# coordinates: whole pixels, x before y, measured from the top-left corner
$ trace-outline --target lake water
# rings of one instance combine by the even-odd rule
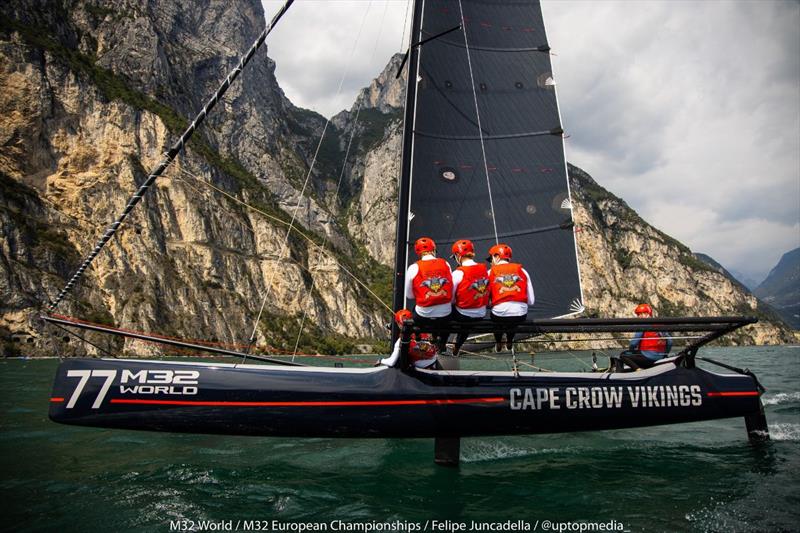
[[[752,348],[708,348],[701,354],[753,370],[768,390],[764,397],[772,441],[760,447],[748,444],[742,418],[642,429],[524,437],[469,438],[462,442],[462,466],[456,470],[433,465],[433,440],[351,440],[264,438],[166,434],[72,427],[53,424],[47,418],[49,394],[57,360],[0,360],[0,448],[3,502],[2,529],[17,531],[169,531],[181,527],[248,527],[262,530],[284,524],[316,525],[334,531],[339,521],[375,531],[411,531],[415,528],[452,527],[457,523],[488,522],[496,528],[514,526],[543,532],[546,520],[565,531],[596,523],[627,531],[799,531],[800,520],[800,347],[760,347]],[[536,360],[546,367],[546,354]]]

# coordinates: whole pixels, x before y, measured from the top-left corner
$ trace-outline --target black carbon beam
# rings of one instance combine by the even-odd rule
[[[124,331],[111,327],[106,327],[97,325],[80,323],[51,316],[44,315],[40,318],[45,321],[60,326],[67,326],[129,338],[133,338],[150,342],[190,349],[211,353],[236,357],[242,357],[246,354],[237,351],[191,343],[172,339],[132,332]],[[295,363],[261,356],[247,355],[248,358],[254,359],[274,364],[286,366],[306,366],[299,363]]]
[[[228,75],[214,94],[177,141],[165,154],[161,162],[152,170],[147,179],[130,198],[122,213],[106,230],[89,255],[72,276],[53,302],[48,306],[48,312],[52,313],[66,296],[71,291],[87,269],[106,244],[116,233],[119,228],[133,209],[141,200],[148,190],[170,165],[174,159],[183,149],[198,127],[221,98],[253,56],[280,19],[295,0],[286,0],[285,4],[279,10],[236,66]]]

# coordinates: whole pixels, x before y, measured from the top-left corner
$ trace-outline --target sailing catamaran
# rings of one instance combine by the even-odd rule
[[[763,389],[752,373],[722,364],[731,373],[721,374],[696,367],[697,348],[756,319],[741,317],[635,319],[569,319],[584,310],[561,123],[539,1],[418,0],[413,6],[411,44],[407,56],[408,77],[396,242],[394,310],[410,306],[403,293],[405,268],[414,259],[410,243],[425,234],[443,246],[465,237],[482,246],[508,240],[533,276],[537,302],[517,332],[531,336],[555,333],[633,332],[657,329],[706,333],[678,353],[643,371],[561,372],[417,370],[406,365],[410,336],[422,330],[410,321],[392,334],[401,338],[401,363],[397,367],[343,368],[315,367],[261,357],[263,364],[232,364],[110,359],[69,359],[58,366],[50,407],[50,418],[59,423],[129,429],[245,435],[312,437],[435,437],[437,462],[457,465],[460,437],[543,433],[635,427],[744,416],[751,440],[769,438],[760,397]],[[289,7],[289,0],[129,203],[61,293],[43,318],[58,325],[79,327],[137,338],[137,334],[62,319],[52,313],[149,187],[165,169]],[[158,342],[237,356],[246,354],[174,340],[138,335]],[[488,322],[469,326],[470,333],[491,333],[494,326]],[[452,323],[447,329],[457,332],[466,327]]]

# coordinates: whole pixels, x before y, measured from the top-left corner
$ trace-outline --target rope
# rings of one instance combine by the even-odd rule
[[[48,312],[53,312],[64,298],[73,288],[96,257],[118,230],[132,210],[141,200],[159,176],[163,173],[185,146],[196,130],[233,82],[239,75],[283,15],[295,0],[286,0],[286,2],[259,36],[245,55],[242,56],[238,64],[228,75],[182,135],[164,155],[164,157],[144,182],[129,199],[123,211],[119,216],[106,230],[99,240],[90,254],[83,262],[54,300],[48,307]]]
[[[501,358],[491,356],[487,354],[484,354],[464,350],[463,349],[461,353],[480,357],[494,361],[502,361]],[[527,363],[523,361],[517,361],[517,364],[526,366],[533,369],[538,370],[545,372],[553,372],[553,370],[546,369],[538,366]]]
[[[116,359],[116,356],[109,351],[90,341],[82,336],[63,327],[57,324],[50,324],[57,328],[62,330],[86,343],[87,343],[96,348],[100,351],[105,353],[111,357]],[[63,359],[59,354],[59,359],[63,361]]]
[[[404,17],[404,22],[403,29],[401,35],[401,41],[399,50],[404,50],[404,45],[408,20],[409,8],[413,0],[408,0],[406,4],[406,9]]]
[[[340,189],[347,167],[347,163],[352,145],[357,129],[360,112],[365,99],[359,99],[356,110],[355,116],[347,146],[335,192],[334,197],[338,198]],[[384,3],[384,8],[379,25],[379,30],[376,36],[374,45],[369,60],[369,64],[373,61],[380,39],[386,12],[388,7],[388,3]],[[307,303],[303,305],[303,313],[299,329],[294,348],[294,354],[296,354],[302,334],[309,307]],[[310,298],[316,285],[316,278],[312,278],[312,282],[311,287],[306,296],[306,303]],[[322,246],[327,245],[328,239],[327,233],[324,237]],[[291,360],[294,361],[294,355]]]
[[[480,116],[474,77],[471,61],[467,33],[467,27],[463,12],[462,0],[458,0],[461,18],[461,25],[463,29],[464,40],[472,88],[473,97],[475,108],[482,155],[484,166],[487,184],[491,215],[496,245],[499,241],[490,180],[484,140]]]
[[[117,327],[85,320],[65,315],[53,314],[48,316],[81,325],[101,326],[104,328],[122,333],[128,333],[148,336],[153,338],[152,340],[144,339],[132,339],[133,342],[160,345],[158,339],[190,342],[199,345],[231,349],[246,348],[248,344],[225,343],[212,341],[184,338],[143,331]],[[257,349],[277,353],[277,356],[291,357],[295,355],[303,357],[312,357],[341,359],[349,356],[331,356],[320,354],[311,354],[305,353],[293,354],[288,350],[284,350],[268,345],[259,345]],[[88,343],[112,357],[116,358],[115,355],[90,341],[58,324],[50,322],[50,324]],[[172,351],[186,355],[201,357],[209,357],[209,354],[202,354],[186,349],[171,347]],[[364,363],[372,363],[372,360],[360,359],[353,357],[349,361]]]
[[[315,151],[295,207],[293,211],[291,221],[285,237],[280,249],[279,256],[281,256],[286,248],[292,230],[310,178],[331,119],[327,118]],[[271,291],[277,269],[272,269],[271,275],[254,324],[249,340],[250,345],[254,343],[258,330],[258,326]],[[364,25],[368,13],[373,2],[370,0],[361,22],[360,26],[351,50],[346,69],[341,78],[335,96],[338,97],[340,93],[352,62],[352,59]]]
[[[349,276],[359,285],[363,288],[378,302],[384,307],[391,312],[391,307],[385,302],[350,270],[337,260],[334,252],[328,250],[319,244],[310,236],[294,226],[289,229],[295,232],[318,250],[329,258],[345,273]],[[264,211],[238,198],[195,175],[181,168],[180,172],[195,179],[198,182],[220,194],[232,201],[279,224],[289,227],[289,223],[278,217]],[[172,176],[172,178],[178,180],[194,190],[199,192],[199,190],[186,180],[177,176]],[[253,234],[253,229],[243,224],[241,225]],[[296,262],[294,263],[308,271],[305,267]]]

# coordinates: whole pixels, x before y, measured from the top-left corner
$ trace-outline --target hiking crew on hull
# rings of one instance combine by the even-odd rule
[[[423,333],[419,335],[419,339],[412,335],[409,347],[409,364],[413,364],[417,368],[440,368],[437,359],[437,349],[430,334]],[[396,365],[400,355],[401,340],[399,337],[394,346],[393,353],[387,358],[381,359],[379,363],[391,367]],[[398,327],[402,329],[404,322],[413,318],[412,313],[406,309],[401,309],[395,313],[395,321]]]
[[[473,243],[468,240],[458,240],[452,247],[453,256],[459,265],[452,273],[454,298],[454,311],[451,318],[455,321],[463,323],[477,322],[484,319],[489,298],[489,278],[486,266],[474,261],[475,252]],[[467,339],[468,333],[464,332],[457,335],[452,355],[458,355],[461,347]]]
[[[630,343],[628,351],[624,352],[620,356],[621,361],[634,369],[647,368],[652,367],[655,362],[667,356],[672,348],[672,341],[668,332],[654,331],[636,332]],[[640,318],[653,318],[653,312],[652,308],[649,304],[645,303],[637,306],[635,310],[636,316]]]
[[[494,333],[496,345],[494,350],[498,352],[502,350],[502,335],[506,334],[506,349],[512,349],[514,335],[513,330],[515,325],[524,321],[527,317],[528,307],[534,304],[534,294],[530,276],[521,264],[510,262],[512,255],[512,250],[510,246],[501,243],[491,247],[486,261],[491,261],[492,266],[489,272],[489,281],[492,321],[499,325],[509,326],[502,331]]]
[[[405,288],[406,298],[415,300],[415,304],[413,316],[415,324],[420,326],[431,325],[438,325],[448,321],[452,311],[453,287],[452,272],[446,260],[436,257],[436,246],[434,241],[427,237],[420,237],[415,243],[415,251],[420,259],[408,267],[405,279]],[[440,352],[445,352],[448,333],[440,333],[435,335],[437,346]]]

